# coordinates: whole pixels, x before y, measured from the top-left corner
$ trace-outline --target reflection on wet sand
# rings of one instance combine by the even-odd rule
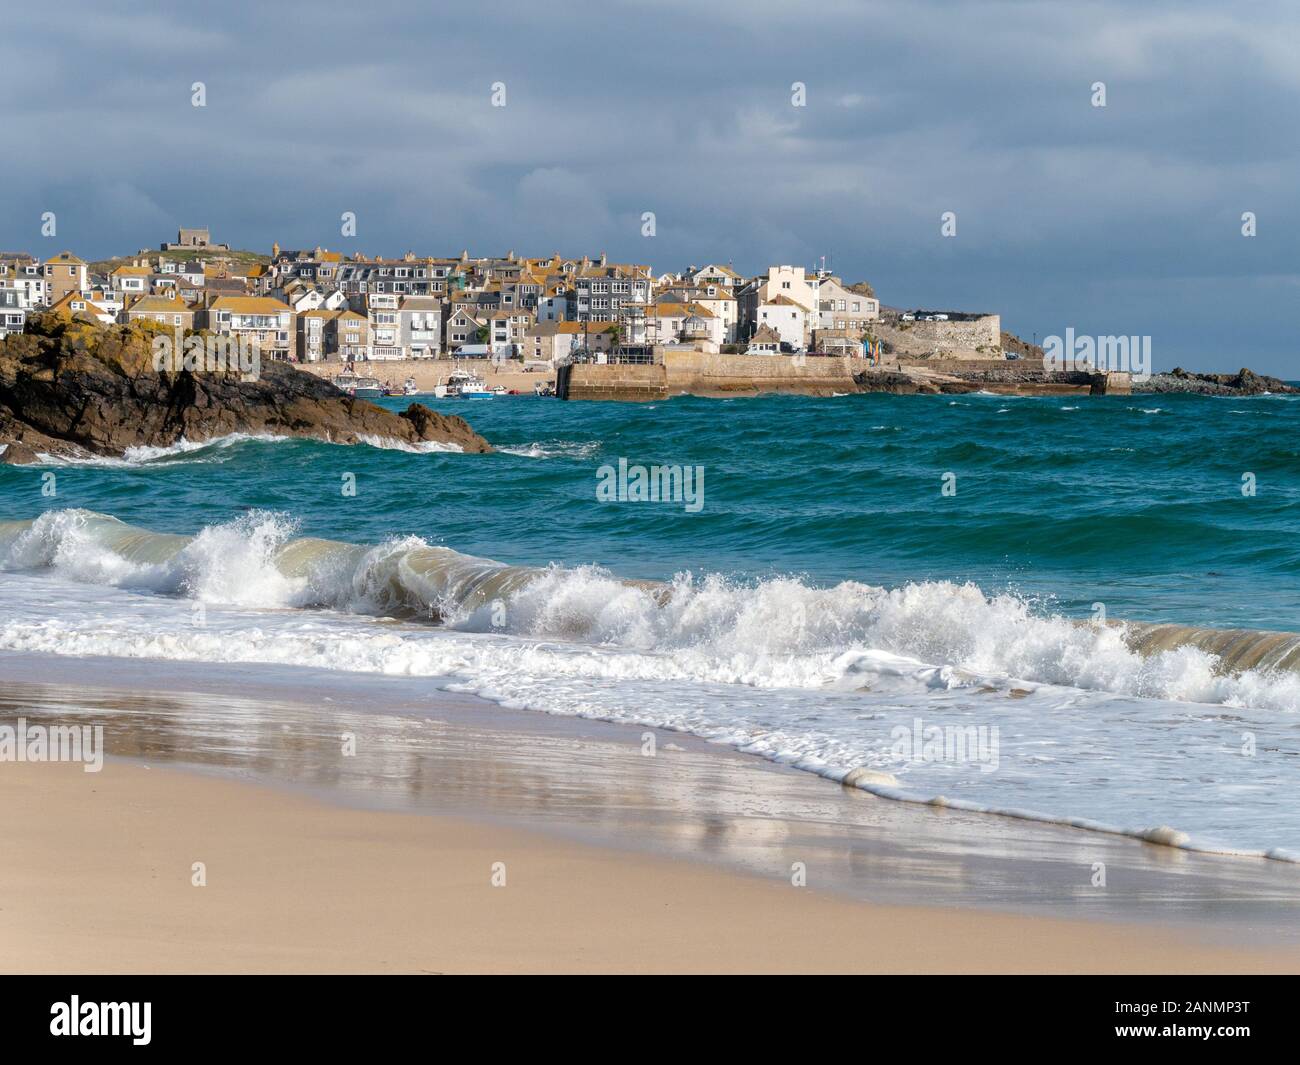
[[[102,725],[109,756],[199,768],[308,790],[335,802],[492,820],[612,846],[722,863],[769,877],[789,879],[793,862],[805,863],[809,885],[880,902],[977,906],[1045,914],[1196,923],[1200,931],[1235,941],[1246,935],[1300,937],[1300,870],[1282,863],[1204,856],[1123,838],[1010,819],[895,803],[674,733],[656,731],[654,756],[644,755],[642,729],[509,710],[435,689],[430,681],[401,677],[350,677],[306,669],[218,666],[98,659],[59,659],[59,680],[51,680],[48,659],[0,654],[0,720]],[[1097,863],[1105,863],[1106,887],[1094,886]]]

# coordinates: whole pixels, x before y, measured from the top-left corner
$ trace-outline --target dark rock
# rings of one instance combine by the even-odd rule
[[[235,372],[155,372],[151,344],[158,330],[150,324],[104,327],[43,315],[30,320],[29,332],[0,341],[0,442],[9,445],[2,457],[7,462],[29,461],[39,452],[74,456],[84,454],[118,456],[131,446],[170,446],[183,439],[196,443],[234,433],[308,437],[343,444],[374,442],[455,444],[466,452],[483,453],[493,450],[461,417],[441,415],[418,404],[399,414],[342,393],[329,382],[284,363],[264,361],[255,380]]]
[[[939,388],[931,382],[920,380],[905,373],[886,371],[864,371],[853,376],[853,380],[862,392],[882,392],[896,394],[938,394]]]

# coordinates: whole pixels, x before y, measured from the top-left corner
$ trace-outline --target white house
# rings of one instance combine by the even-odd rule
[[[765,323],[778,332],[782,341],[799,350],[806,349],[811,337],[816,304],[816,294],[802,267],[784,265],[769,267],[766,277],[759,277],[743,287],[737,295],[743,332],[752,333]]]

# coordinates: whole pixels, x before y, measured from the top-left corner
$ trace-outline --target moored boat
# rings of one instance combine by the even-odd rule
[[[332,380],[332,384],[341,391],[355,398],[365,398],[369,399],[382,397],[384,393],[383,387],[377,379],[347,372],[336,375]]]

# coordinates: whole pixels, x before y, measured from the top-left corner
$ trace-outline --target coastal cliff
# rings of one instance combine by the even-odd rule
[[[184,440],[193,443],[237,433],[306,437],[342,444],[375,443],[397,446],[443,446],[477,454],[492,451],[491,446],[460,417],[441,415],[418,403],[397,414],[367,401],[345,395],[328,382],[280,362],[262,362],[256,375],[193,370],[157,371],[154,366],[153,340],[171,334],[149,322],[107,327],[47,314],[30,320],[27,331],[0,342],[0,462],[26,465],[43,453],[59,457],[119,456],[132,446],[167,447]]]

